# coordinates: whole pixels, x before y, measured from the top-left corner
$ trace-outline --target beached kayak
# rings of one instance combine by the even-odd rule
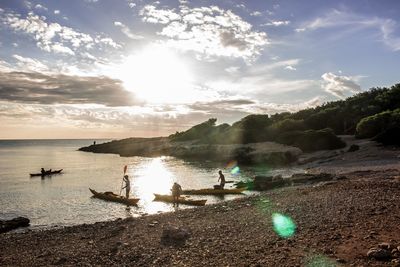
[[[61,170],[49,171],[47,171],[43,173],[31,173],[30,175],[31,177],[36,176],[46,176],[55,174],[59,174],[61,173],[63,169],[59,169]]]
[[[181,204],[191,205],[198,206],[204,206],[207,200],[196,200],[188,199],[184,197],[180,197],[178,202]],[[170,195],[166,195],[154,194],[155,198],[154,201],[160,201],[164,202],[173,203],[173,197]]]
[[[122,204],[131,205],[136,205],[139,200],[138,198],[130,198],[128,199],[122,196],[114,194],[113,192],[98,192],[90,188],[88,189],[93,193],[93,197],[108,201],[122,203]]]
[[[241,194],[247,188],[243,188],[225,189],[213,189],[209,188],[211,189],[202,189],[184,190],[183,189],[182,194],[195,195],[215,195],[234,194]]]

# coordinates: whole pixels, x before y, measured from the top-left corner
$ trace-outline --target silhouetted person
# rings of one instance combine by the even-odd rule
[[[174,183],[171,190],[172,191],[173,203],[174,207],[175,205],[179,206],[179,198],[182,192],[182,186],[175,182]]]
[[[129,196],[131,187],[130,182],[128,175],[125,175],[123,178],[124,183],[125,181],[125,186],[121,189],[124,189],[125,187],[126,191],[126,198],[129,199]]]
[[[224,189],[224,186],[226,182],[225,180],[225,176],[223,174],[221,170],[219,170],[219,176],[218,181],[220,181],[220,189]]]
[[[41,168],[41,174],[44,175],[45,175],[46,172],[44,168]]]
[[[94,140],[93,145],[96,145],[96,141],[95,142]]]

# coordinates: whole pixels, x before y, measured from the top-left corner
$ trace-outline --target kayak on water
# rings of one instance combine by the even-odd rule
[[[128,199],[122,196],[115,194],[112,192],[98,192],[90,188],[88,189],[93,193],[93,197],[108,201],[116,202],[128,205],[136,205],[137,203],[140,199],[136,198],[130,198]]]
[[[180,197],[178,201],[181,204],[191,205],[198,206],[204,206],[207,200],[206,199],[202,200],[196,200],[188,199],[184,197]],[[168,195],[154,194],[155,198],[154,201],[159,201],[164,202],[173,203],[173,199],[172,195]]]
[[[36,176],[46,176],[55,174],[59,174],[61,173],[63,169],[59,169],[61,170],[47,171],[43,172],[45,173],[30,173],[30,175],[31,177]]]
[[[214,189],[208,188],[210,189],[198,189],[184,190],[183,189],[182,194],[195,195],[215,195],[234,194],[241,194],[244,190],[245,192],[246,188],[242,188],[226,189]]]

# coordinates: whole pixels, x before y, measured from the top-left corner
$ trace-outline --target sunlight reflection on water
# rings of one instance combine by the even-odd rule
[[[182,185],[183,189],[190,189],[209,188],[218,183],[218,170],[222,170],[227,180],[238,181],[247,179],[256,175],[279,174],[299,172],[295,169],[267,170],[266,166],[258,167],[240,166],[240,171],[232,174],[231,170],[237,166],[235,161],[228,165],[211,161],[197,162],[189,162],[171,157],[148,158],[142,157],[122,157],[110,154],[98,154],[76,151],[79,147],[91,144],[93,140],[42,140],[38,141],[0,141],[0,218],[10,218],[18,216],[30,217],[32,226],[69,225],[116,219],[131,216],[139,216],[146,213],[150,214],[174,210],[171,204],[153,201],[154,197],[153,193],[170,194],[170,189],[175,181]],[[92,188],[99,192],[112,191],[119,194],[121,187],[124,165],[128,166],[127,173],[131,179],[131,196],[141,198],[137,206],[127,210],[124,205],[92,198],[88,188]],[[28,174],[42,167],[55,169],[64,168],[63,174],[44,178],[30,178]],[[227,195],[222,197],[210,196],[192,196],[191,199],[207,199],[207,205],[244,196],[232,195]],[[225,186],[230,189],[234,184],[230,183]],[[183,205],[179,208],[191,208]]]

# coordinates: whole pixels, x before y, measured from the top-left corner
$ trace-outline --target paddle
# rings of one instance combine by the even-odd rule
[[[124,169],[124,173],[121,184],[120,191],[119,195],[121,195],[122,191],[123,183],[124,180],[123,179],[126,173],[127,169],[127,165],[125,165],[123,171]]]

